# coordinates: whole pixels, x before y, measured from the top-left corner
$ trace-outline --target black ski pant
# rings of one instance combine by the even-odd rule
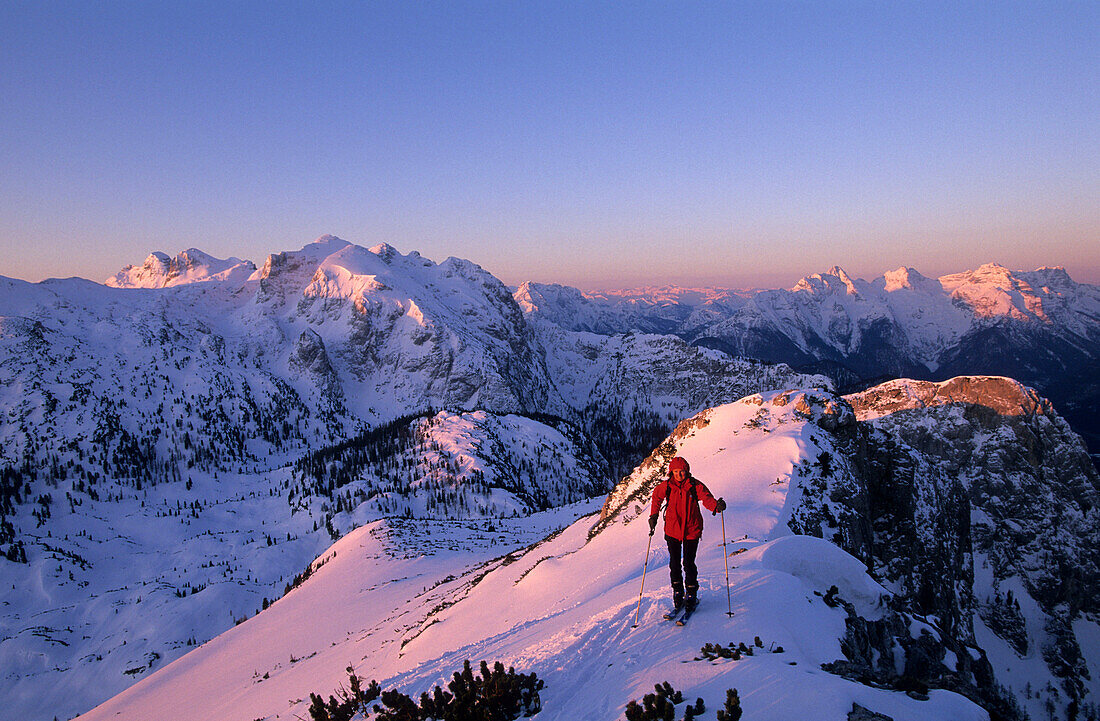
[[[669,553],[670,580],[674,589],[687,587],[688,597],[695,597],[698,589],[697,570],[695,561],[700,539],[679,540],[666,535],[665,538]]]

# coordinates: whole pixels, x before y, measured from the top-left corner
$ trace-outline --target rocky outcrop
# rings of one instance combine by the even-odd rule
[[[1073,626],[1084,615],[1097,613],[1100,594],[1100,481],[1082,442],[1046,399],[1014,380],[992,377],[967,377],[936,384],[898,380],[846,398],[869,429],[868,441],[880,440],[880,451],[867,453],[871,478],[878,478],[886,513],[880,536],[894,548],[882,558],[907,559],[912,534],[896,517],[911,516],[895,499],[907,497],[902,488],[938,487],[944,490],[943,503],[922,503],[947,515],[932,534],[937,544],[914,555],[935,561],[927,573],[916,574],[932,581],[932,607],[940,606],[954,585],[957,621],[973,625],[979,618],[1021,656],[1038,647],[1051,672],[1061,680],[1069,702],[1080,703],[1089,674]],[[1042,613],[1029,624],[1007,592],[1019,582]],[[969,556],[993,578],[990,587],[973,587],[973,572],[961,573]],[[945,579],[936,581],[938,567]]]
[[[944,689],[966,696],[990,712],[991,719],[999,721],[1022,721],[1028,717],[1014,697],[996,682],[994,669],[982,650],[944,633],[924,618],[895,607],[888,607],[879,619],[870,620],[858,614],[854,605],[835,595],[832,603],[842,606],[847,613],[845,636],[840,640],[844,659],[824,664],[823,669],[861,683],[904,692],[917,700],[926,700],[931,689]],[[848,719],[880,719],[884,717],[857,706]]]

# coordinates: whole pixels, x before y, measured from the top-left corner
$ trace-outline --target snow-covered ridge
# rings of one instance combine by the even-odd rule
[[[946,275],[937,280],[924,277],[917,270],[904,266],[869,281],[855,278],[839,267],[805,277],[788,290],[734,291],[726,289],[692,289],[660,288],[618,292],[584,293],[569,288],[527,283],[516,294],[530,300],[522,304],[526,313],[539,313],[571,328],[569,321],[594,331],[592,317],[598,318],[601,327],[623,333],[638,323],[675,320],[680,322],[672,331],[690,340],[709,335],[721,337],[721,322],[728,319],[740,326],[768,324],[794,341],[804,350],[811,350],[814,339],[843,352],[859,348],[858,329],[882,318],[899,325],[918,359],[934,369],[937,356],[977,324],[998,318],[1068,325],[1075,333],[1089,327],[1096,333],[1096,313],[1100,308],[1100,288],[1074,282],[1062,267],[1044,268],[1029,272],[1015,271],[990,263],[972,271]],[[710,322],[700,322],[699,312],[711,315]]]
[[[160,288],[207,281],[222,281],[230,283],[240,283],[247,279],[256,269],[253,262],[236,258],[219,259],[193,248],[179,252],[174,258],[156,250],[149,255],[141,266],[128,265],[104,282],[108,286],[122,288]]]
[[[295,465],[294,476],[299,499],[312,495],[336,497],[338,510],[354,511],[356,519],[370,518],[378,515],[422,518],[489,519],[520,516],[585,500],[607,491],[606,466],[594,445],[578,430],[559,420],[553,425],[515,414],[500,416],[482,410],[462,413],[443,411],[410,421],[402,420],[301,458]]]
[[[1005,316],[1020,320],[1035,320],[1052,323],[1065,309],[1066,302],[1073,300],[1080,288],[1062,267],[1044,267],[1031,272],[1014,272],[1001,265],[990,263],[975,270],[941,277],[939,282],[954,300],[971,308],[976,316],[987,318]]]
[[[690,460],[694,474],[731,505],[723,518],[731,546],[721,545],[719,520],[708,515],[699,557],[703,606],[682,630],[660,619],[669,595],[661,568],[668,560],[662,545],[653,543],[647,580],[642,587],[642,559],[648,531],[644,513],[622,513],[598,535],[589,532],[598,516],[590,515],[535,544],[450,576],[440,554],[416,559],[416,546],[405,541],[388,575],[381,565],[375,528],[367,526],[341,540],[326,563],[302,585],[258,615],[84,716],[90,721],[122,715],[137,718],[158,709],[162,718],[292,718],[304,715],[309,692],[328,693],[346,681],[345,667],[414,696],[443,681],[467,659],[499,660],[545,680],[539,719],[621,719],[624,706],[666,679],[688,699],[704,697],[711,719],[730,688],[739,689],[746,717],[765,719],[817,718],[843,721],[857,704],[900,721],[988,719],[988,714],[968,697],[938,687],[918,699],[884,686],[863,685],[820,668],[846,658],[842,642],[854,617],[891,632],[881,652],[884,666],[908,669],[918,649],[941,649],[950,642],[932,620],[901,614],[891,608],[890,593],[867,574],[863,563],[824,539],[793,535],[786,522],[798,512],[822,471],[809,469],[822,452],[839,450],[821,424],[827,403],[844,403],[816,389],[765,395],[706,411],[706,421],[665,442]],[[937,673],[958,674],[958,688],[965,690],[981,657],[979,650],[952,644],[954,650],[926,665]],[[741,642],[754,646],[755,654],[736,660],[706,661],[699,656],[703,644]],[[728,559],[734,617],[726,616],[725,565]],[[644,481],[642,468],[622,483],[631,486]],[[317,629],[302,620],[308,615],[323,620]]]

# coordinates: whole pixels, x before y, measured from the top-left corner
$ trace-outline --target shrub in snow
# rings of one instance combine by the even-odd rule
[[[683,697],[681,692],[674,689],[668,681],[655,685],[655,693],[647,694],[643,697],[641,706],[634,699],[627,704],[625,711],[627,721],[672,721],[675,717],[675,705],[683,702]],[[697,705],[702,702],[699,698]]]
[[[718,710],[716,715],[717,721],[737,721],[741,718],[742,712],[738,693],[736,689],[731,688],[727,690],[727,696],[724,708]]]
[[[357,713],[366,717],[369,704],[381,695],[381,690],[376,681],[372,681],[365,690],[362,686],[362,679],[355,675],[352,668],[348,666],[350,689],[340,688],[337,692],[339,698],[331,694],[327,703],[318,695],[311,693],[310,717],[314,721],[350,721]]]
[[[467,659],[461,672],[456,672],[446,691],[436,686],[431,694],[422,693],[418,704],[405,694],[395,690],[382,691],[374,680],[365,690],[360,679],[349,666],[350,689],[338,689],[339,698],[332,695],[327,703],[318,695],[311,694],[311,721],[349,721],[357,715],[364,719],[372,718],[378,721],[426,721],[430,719],[447,719],[451,721],[513,721],[521,717],[529,717],[541,710],[540,691],[544,684],[535,674],[517,674],[511,666],[506,672],[502,663],[496,662],[491,671],[485,661],[481,663],[479,676],[475,676]]]
[[[1025,620],[1018,600],[1014,598],[1013,592],[1009,590],[1006,597],[1002,597],[998,590],[995,595],[979,608],[980,617],[995,634],[1010,644],[1019,656],[1023,657],[1027,655],[1028,649],[1028,638]]]
[[[685,709],[683,721],[693,721],[695,717],[700,716],[705,712],[705,705],[702,698],[697,698],[695,705]]]

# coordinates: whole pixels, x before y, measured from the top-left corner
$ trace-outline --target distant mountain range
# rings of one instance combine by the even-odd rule
[[[507,331],[501,339],[513,350],[522,350],[515,335],[525,325],[515,314],[516,303],[527,318],[545,320],[565,330],[611,336],[632,333],[675,335],[692,345],[717,349],[733,357],[785,364],[798,371],[828,375],[842,390],[853,390],[895,377],[941,381],[962,374],[1004,375],[1036,388],[1052,401],[1095,451],[1100,453],[1100,420],[1093,411],[1100,403],[1100,286],[1074,282],[1063,267],[1046,267],[1031,271],[1014,271],[994,263],[932,280],[905,266],[869,281],[853,278],[840,267],[805,277],[790,289],[748,291],[662,287],[588,294],[567,286],[525,282],[514,293],[515,305],[503,298],[503,285],[476,265],[451,258],[439,267],[443,276],[477,275],[483,289],[461,301],[469,322],[484,313],[477,308],[495,308],[492,322],[476,330]],[[128,266],[105,282],[117,288],[169,288],[208,281],[241,288],[253,283],[274,287],[284,282],[271,277],[289,271],[294,289],[306,303],[358,297],[367,306],[409,295],[424,299],[431,320],[455,326],[447,311],[455,298],[429,291],[417,278],[436,265],[414,253],[406,257],[384,244],[368,252],[327,235],[301,251],[270,256],[262,266],[235,258],[220,260],[193,248],[172,257],[155,252],[140,266]],[[540,404],[549,382],[536,361],[520,353],[516,366],[501,369],[511,392],[533,394],[516,400],[522,405]],[[473,384],[464,391],[458,378],[449,390],[459,405],[471,399]],[[394,273],[403,280],[391,289],[380,279]],[[501,360],[500,346],[488,358]]]
[[[1100,452],[1100,420],[1094,410],[1100,406],[1100,287],[1074,282],[1062,267],[1023,272],[988,263],[975,270],[930,279],[905,266],[870,281],[852,278],[840,267],[804,278],[789,290],[736,291],[663,288],[587,295],[567,286],[524,283],[515,295],[524,311],[568,329],[610,334],[634,331],[673,334],[692,344],[723,350],[732,356],[784,363],[798,370],[829,375],[841,389],[853,390],[894,377],[941,380],[964,374],[1000,375],[1015,378],[1047,395],[1096,452]]]

